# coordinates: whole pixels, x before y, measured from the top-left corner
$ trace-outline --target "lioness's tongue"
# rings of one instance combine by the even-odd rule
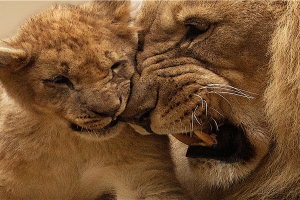
[[[201,131],[196,130],[192,133],[195,133],[190,135],[178,134],[174,134],[173,136],[180,141],[185,144],[190,146],[193,145],[198,144],[204,146],[211,146],[215,144],[216,142],[209,134],[201,132]]]

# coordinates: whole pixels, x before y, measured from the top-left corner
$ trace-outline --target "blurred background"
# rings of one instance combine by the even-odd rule
[[[78,4],[83,3],[88,1],[89,0],[83,1],[29,1],[2,1],[0,0],[0,39],[4,39],[11,36],[17,31],[19,26],[24,23],[27,18],[36,13],[46,8],[51,5],[56,4]],[[138,4],[141,2],[137,1],[134,1],[133,4]]]
[[[85,1],[0,1],[0,39],[3,39],[10,36],[17,31],[19,26],[24,23],[27,18],[36,13],[44,9],[53,4],[65,4],[63,3],[76,4],[82,3]]]

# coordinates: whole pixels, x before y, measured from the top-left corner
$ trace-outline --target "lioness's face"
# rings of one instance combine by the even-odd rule
[[[218,160],[225,163],[251,163],[246,171],[238,173],[247,173],[252,170],[266,153],[269,143],[267,128],[264,122],[262,96],[267,83],[268,45],[275,21],[275,14],[271,12],[272,3],[256,2],[243,2],[185,1],[145,2],[136,23],[143,28],[139,35],[139,51],[137,55],[137,73],[134,79],[134,86],[124,117],[131,117],[135,119],[136,129],[143,133],[150,132],[158,134],[171,134],[190,146],[187,153],[188,157],[209,159],[213,162]],[[242,175],[237,173],[232,177]]]
[[[116,131],[106,131],[117,124],[116,119],[125,108],[130,90],[130,79],[134,71],[133,61],[135,53],[136,42],[126,20],[127,16],[121,16],[117,19],[114,19],[113,11],[109,11],[110,6],[114,8],[123,6],[122,2],[118,6],[118,2],[112,3],[99,2],[92,10],[87,7],[78,7],[66,6],[54,7],[26,23],[18,35],[6,44],[1,43],[0,50],[0,57],[1,79],[9,94],[13,96],[27,108],[36,112],[41,112],[51,120],[51,116],[65,123],[67,127],[83,135],[97,136],[98,138],[112,136]],[[106,16],[102,16],[105,11],[109,12]],[[96,6],[100,7],[98,11]]]

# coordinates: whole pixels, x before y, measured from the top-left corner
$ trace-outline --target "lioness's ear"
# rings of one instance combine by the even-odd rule
[[[22,67],[26,65],[28,59],[26,58],[28,57],[26,52],[24,50],[20,49],[18,49],[4,45],[0,43],[0,69],[5,68],[9,69],[13,71],[16,71]]]

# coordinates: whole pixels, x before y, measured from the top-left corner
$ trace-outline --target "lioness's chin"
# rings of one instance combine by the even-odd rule
[[[225,146],[224,143],[219,145],[214,145],[210,147],[207,146],[195,145],[188,146],[180,141],[172,135],[169,136],[171,143],[172,155],[176,168],[177,174],[189,191],[189,187],[194,187],[188,184],[195,182],[203,186],[219,186],[225,188],[249,176],[258,166],[263,158],[267,154],[267,150],[269,147],[269,141],[266,137],[256,141],[257,138],[253,138],[246,136],[254,134],[252,132],[242,131],[237,127],[235,126],[236,132],[229,133],[229,127],[224,134],[231,134],[232,136],[236,135],[239,139],[235,139],[229,143],[229,146]],[[218,137],[224,137],[223,135]]]

